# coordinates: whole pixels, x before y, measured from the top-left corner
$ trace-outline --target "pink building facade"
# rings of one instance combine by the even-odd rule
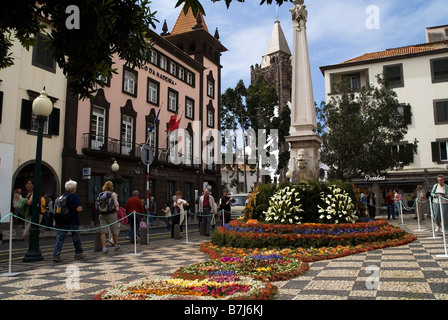
[[[122,59],[114,58],[114,67],[118,73],[106,80],[107,86],[98,90],[92,99],[80,100],[73,96],[67,96],[67,114],[65,122],[62,180],[74,179],[78,181],[78,194],[83,204],[88,208],[92,205],[105,181],[111,179],[116,182],[115,188],[119,195],[120,204],[124,204],[134,190],[139,190],[141,199],[146,197],[146,167],[141,158],[141,149],[145,143],[149,145],[154,156],[149,173],[149,194],[155,198],[159,208],[155,215],[161,215],[160,207],[178,191],[182,191],[186,200],[194,203],[195,191],[201,194],[204,186],[211,186],[213,194],[219,195],[221,182],[220,167],[217,163],[205,163],[207,141],[202,141],[202,134],[208,130],[219,130],[219,99],[221,88],[221,70],[220,59],[221,53],[227,50],[220,42],[216,32],[212,37],[201,17],[197,19],[189,12],[186,17],[181,13],[171,33],[167,32],[166,24],[161,35],[150,30],[149,37],[154,43],[151,53],[151,60],[141,68],[130,69]],[[186,135],[179,140],[166,132],[170,118],[175,115],[180,119],[179,127]],[[110,169],[115,160],[119,165],[119,170],[115,175]],[[175,161],[172,149],[175,141],[179,141]]]

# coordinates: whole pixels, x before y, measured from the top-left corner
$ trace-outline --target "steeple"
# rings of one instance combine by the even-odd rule
[[[281,52],[291,56],[291,52],[279,21],[275,21],[273,30],[264,56],[262,60],[261,67],[263,68],[270,65],[270,60],[269,56],[275,53]]]
[[[163,37],[172,43],[177,47],[201,63],[205,57],[214,63],[219,66],[221,53],[228,50],[224,47],[219,40],[219,34],[216,29],[214,36],[210,34],[206,23],[204,17],[199,10],[195,17],[190,7],[186,14],[184,14],[184,9],[183,7],[170,33],[164,33]]]
[[[208,32],[208,29],[202,14],[199,10],[195,18],[191,9],[190,8],[185,16],[183,9],[182,9],[172,30],[171,35],[179,34],[191,31],[193,29],[197,29],[202,28]]]

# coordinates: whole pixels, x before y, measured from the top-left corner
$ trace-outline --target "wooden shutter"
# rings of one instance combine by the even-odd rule
[[[2,123],[2,112],[3,106],[2,108],[3,104],[3,93],[4,92],[0,91],[0,123]]]
[[[57,136],[59,135],[60,117],[60,109],[57,108],[53,108],[52,112],[49,117],[49,132],[51,135],[55,135]]]
[[[403,107],[404,124],[407,125],[413,124],[412,123],[412,115],[411,106],[409,104],[405,104]]]
[[[29,131],[31,127],[32,111],[32,101],[28,100],[22,99],[21,116],[20,125],[20,129],[24,129]]]
[[[432,161],[435,162],[440,162],[440,143],[438,142],[433,142],[431,143],[432,157]]]

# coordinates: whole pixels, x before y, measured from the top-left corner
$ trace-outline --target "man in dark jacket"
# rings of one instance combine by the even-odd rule
[[[222,216],[223,218],[224,216],[224,223],[228,223],[231,219],[231,203],[233,203],[236,201],[233,198],[228,196],[228,189],[224,189],[223,192],[223,196],[220,200],[219,207],[219,211],[223,211],[222,210],[225,212],[221,212]]]

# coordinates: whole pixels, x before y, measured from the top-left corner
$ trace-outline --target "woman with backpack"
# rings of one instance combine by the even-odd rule
[[[106,181],[102,188],[102,191],[98,197],[96,201],[96,208],[100,215],[99,216],[100,224],[103,228],[101,230],[101,234],[102,252],[107,255],[108,251],[106,244],[106,235],[108,231],[108,227],[110,227],[114,244],[115,251],[119,250],[118,238],[118,234],[117,215],[115,214],[119,209],[119,204],[117,194],[113,190],[113,183],[110,181]]]
[[[76,193],[77,187],[77,181],[70,180],[65,183],[66,194],[65,192],[55,203],[55,207],[59,208],[55,217],[56,225],[58,228],[55,248],[53,254],[53,262],[61,262],[62,260],[60,256],[62,249],[62,247],[68,232],[67,230],[71,231],[73,242],[75,249],[75,259],[84,259],[83,250],[81,244],[80,234],[79,227],[80,223],[78,214],[83,211],[79,198]],[[67,214],[63,215],[61,212],[66,210]],[[61,200],[65,197],[65,201]]]

